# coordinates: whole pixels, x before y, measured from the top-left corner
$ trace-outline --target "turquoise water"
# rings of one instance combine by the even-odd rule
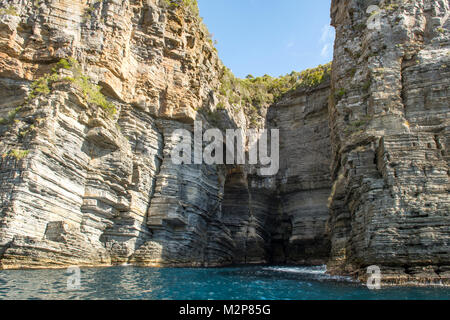
[[[285,299],[292,300],[367,299],[450,299],[450,288],[435,287],[425,288],[393,288],[371,291],[364,286],[347,278],[329,276],[325,274],[325,267],[269,267],[260,266],[256,267],[209,269],[159,269],[128,267],[119,267],[99,269],[81,269],[81,289],[74,291],[67,290],[67,279],[69,275],[65,270],[50,270],[0,271],[0,299],[124,299],[217,300],[272,300]]]

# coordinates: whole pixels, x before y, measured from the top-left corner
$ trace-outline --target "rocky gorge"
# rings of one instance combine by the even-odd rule
[[[337,29],[333,63],[280,79],[236,79],[222,63],[197,10],[195,1],[135,0],[0,0],[0,269],[119,265],[124,263],[150,267],[215,267],[236,264],[281,264],[314,265],[327,264],[329,273],[367,279],[367,266],[380,266],[385,284],[450,284],[449,113],[450,55],[449,0],[421,0],[409,1],[333,0],[331,4],[332,25]],[[264,177],[257,174],[258,165],[174,165],[170,154],[177,143],[171,134],[180,127],[192,132],[195,120],[202,120],[206,128],[280,129],[280,170],[276,176]],[[380,9],[375,15],[367,10],[373,4]],[[374,18],[380,22],[377,29],[369,25]]]

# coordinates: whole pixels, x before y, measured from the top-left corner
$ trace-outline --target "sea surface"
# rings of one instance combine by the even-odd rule
[[[332,300],[390,299],[401,300],[431,299],[450,300],[450,288],[440,287],[405,287],[370,290],[365,286],[348,278],[330,276],[326,274],[326,267],[266,267],[262,266],[210,269],[159,269],[124,266],[122,267],[81,269],[79,283],[73,280],[73,275],[66,270],[12,270],[0,271],[0,299],[71,299],[75,300],[96,299],[104,299],[191,300]]]

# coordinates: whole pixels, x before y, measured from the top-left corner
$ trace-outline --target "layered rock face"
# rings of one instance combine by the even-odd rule
[[[220,91],[223,68],[205,27],[192,9],[169,5],[165,0],[0,1],[0,67],[0,268],[64,267],[70,265],[95,266],[129,263],[145,266],[216,266],[263,263],[328,264],[330,273],[352,275],[365,281],[367,266],[380,265],[385,282],[398,284],[440,282],[449,284],[450,260],[448,248],[450,236],[449,161],[449,42],[449,1],[383,1],[333,0],[331,20],[337,31],[332,77],[318,85],[293,89],[271,106],[259,106],[258,128],[280,129],[280,170],[275,177],[260,177],[254,165],[175,165],[170,156],[178,142],[171,133],[184,128],[194,136],[194,120],[203,121],[204,129],[217,126],[222,129],[242,128],[245,134],[256,119],[228,103]]]
[[[449,40],[449,1],[365,1],[335,0],[332,4],[332,24],[336,27],[337,35],[333,65],[332,88],[333,98],[330,104],[330,120],[333,156],[332,170],[333,190],[330,198],[332,247],[329,269],[334,273],[355,274],[364,279],[367,266],[376,265],[381,267],[384,281],[399,284],[411,281],[424,283],[437,282],[449,283],[450,259],[449,243],[450,239],[449,157],[448,153],[449,135],[449,75],[450,71]],[[368,5],[377,5],[381,10],[373,11]]]
[[[277,175],[272,177],[262,177],[257,174],[257,166],[240,166],[228,170],[223,190],[222,215],[223,222],[230,231],[235,245],[232,262],[238,264],[272,263],[312,265],[323,264],[329,259],[330,243],[326,228],[328,216],[327,200],[331,190],[331,180],[329,172],[330,160],[330,133],[328,125],[328,99],[330,92],[329,82],[325,82],[319,86],[309,89],[299,88],[288,93],[279,101],[268,108],[265,129],[280,129],[279,140],[280,167]]]
[[[0,242],[1,264],[2,268],[63,266],[68,264],[91,265],[107,265],[132,261],[147,265],[174,264],[204,265],[229,263],[232,244],[228,230],[217,223],[221,187],[217,169],[203,166],[174,168],[170,159],[172,128],[191,127],[198,108],[209,104],[211,90],[216,87],[222,66],[204,28],[193,14],[165,6],[163,1],[63,1],[53,0],[36,2],[2,1],[1,6],[9,10],[0,14],[1,140],[1,191]],[[66,57],[74,57],[79,61],[85,75],[100,86],[103,92],[115,105],[117,112],[113,115],[87,101],[85,92],[66,77],[52,83],[46,94],[31,94],[34,80],[51,72],[57,62]]]
[[[252,166],[175,165],[171,159],[171,152],[178,141],[173,141],[172,132],[183,127],[192,133],[194,120],[203,120],[206,128],[211,126],[198,109],[213,109],[218,102],[215,98],[222,66],[204,28],[195,16],[187,11],[165,6],[164,2],[116,1],[89,2],[42,1],[36,6],[4,1],[5,7],[12,4],[16,12],[1,15],[2,61],[0,72],[2,96],[1,155],[1,267],[6,268],[37,267],[59,267],[73,264],[94,266],[128,263],[150,266],[219,266],[234,263],[324,263],[328,240],[324,240],[325,200],[329,187],[326,158],[310,157],[296,167],[295,160],[305,152],[296,145],[326,139],[326,86],[317,93],[300,90],[273,107],[266,126],[272,128],[283,127],[281,140],[295,139],[294,143],[282,145],[281,153],[291,155],[278,177],[260,178]],[[86,89],[73,80],[77,76],[71,68],[58,69],[59,76],[51,82],[45,82],[46,90],[36,85],[43,77],[54,73],[60,58],[76,57],[84,75],[93,83],[97,83],[118,112],[111,114],[86,98]],[[247,129],[248,121],[243,113],[224,111],[220,120],[221,127]],[[305,122],[295,124],[290,116]],[[321,142],[326,150],[330,144]]]
[[[277,195],[279,206],[277,214],[273,216],[273,261],[279,263],[316,264],[323,264],[329,256],[329,239],[326,229],[326,223],[329,215],[327,206],[327,202],[331,189],[331,180],[329,172],[331,146],[330,145],[330,133],[328,125],[328,100],[330,92],[329,81],[313,89],[300,89],[288,94],[279,102],[270,108],[268,114],[269,128],[280,128],[280,170],[277,177]]]

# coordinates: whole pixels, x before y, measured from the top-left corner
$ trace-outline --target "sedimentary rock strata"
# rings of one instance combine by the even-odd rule
[[[273,217],[275,221],[274,226],[274,261],[281,262],[307,264],[320,264],[327,260],[329,253],[329,237],[326,231],[326,223],[328,216],[327,200],[331,190],[331,180],[329,172],[330,158],[330,136],[327,113],[328,107],[328,99],[330,92],[329,83],[325,82],[320,86],[311,90],[300,89],[285,96],[282,101],[272,107],[268,112],[269,127],[280,128],[280,151],[281,159],[280,170],[277,177],[277,195],[279,204],[278,213]],[[285,247],[280,246],[283,242]]]
[[[158,1],[53,1],[25,4],[2,0],[2,7],[13,6],[15,13],[0,15],[1,55],[2,120],[1,133],[2,174],[1,237],[2,267],[45,267],[71,264],[102,265],[127,262],[131,259],[144,263],[182,262],[182,258],[173,258],[167,244],[164,248],[169,252],[146,259],[135,254],[152,239],[159,239],[158,226],[166,228],[165,244],[175,243],[173,251],[186,250],[187,264],[203,264],[203,252],[194,258],[185,247],[196,247],[196,240],[204,244],[200,251],[229,250],[216,247],[202,235],[210,223],[215,229],[213,214],[210,222],[203,221],[194,226],[194,215],[205,219],[218,197],[218,187],[214,191],[214,169],[171,168],[167,153],[171,149],[169,128],[179,128],[195,118],[197,108],[209,103],[211,89],[218,85],[218,74],[222,68],[212,45],[207,39],[206,30],[191,13],[173,9]],[[79,61],[84,75],[93,83],[98,83],[102,91],[115,106],[116,111],[113,115],[85,100],[85,89],[64,80],[75,77],[71,73],[52,83],[48,94],[30,94],[42,75],[48,75],[60,59],[72,57]],[[192,222],[193,235],[177,247],[176,234],[183,231],[171,233],[173,216],[179,212],[187,225]],[[184,212],[182,201],[194,207]],[[211,204],[204,208],[202,201],[210,197]],[[196,182],[183,189],[186,179]],[[197,184],[197,177],[204,177],[204,185]],[[165,216],[157,224],[158,215]]]
[[[221,82],[225,76],[234,81],[220,61],[207,30],[191,7],[171,6],[167,1],[147,0],[66,1],[62,0],[24,1],[1,1],[0,21],[0,268],[64,267],[69,265],[102,266],[130,263],[145,266],[222,266],[232,264],[326,264],[332,273],[350,275],[365,279],[368,265],[381,266],[384,282],[397,284],[441,282],[448,285],[450,269],[449,242],[450,237],[449,160],[449,10],[449,1],[381,1],[333,0],[331,10],[337,33],[331,77],[321,69],[319,80],[304,86],[296,86],[275,98],[270,92],[243,106],[237,90],[231,99]],[[259,165],[174,165],[170,155],[177,143],[172,131],[185,128],[194,136],[194,120],[202,121],[205,128],[251,128],[280,130],[280,171],[273,177],[258,176]],[[368,9],[377,4],[379,11]]]
[[[385,282],[404,283],[410,281],[448,283],[450,212],[448,157],[449,126],[449,1],[337,1],[332,2],[332,24],[336,27],[337,35],[333,65],[332,86],[333,98],[330,104],[330,124],[331,130],[333,191],[330,198],[332,247],[329,268],[334,273],[355,273],[364,279],[367,265],[381,265]],[[368,6],[375,3],[381,9],[374,15],[367,12]]]

